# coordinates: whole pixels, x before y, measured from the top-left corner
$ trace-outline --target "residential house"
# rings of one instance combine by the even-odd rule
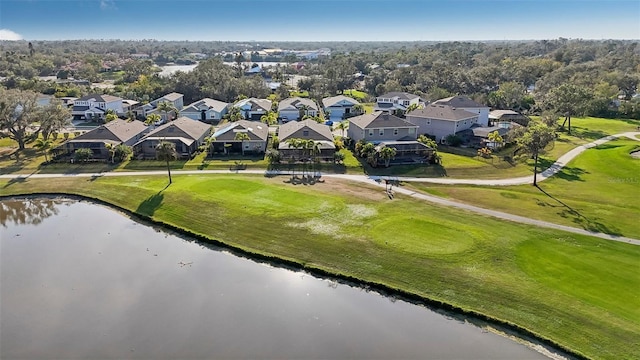
[[[511,110],[492,110],[489,114],[489,125],[495,125],[504,127],[508,127],[511,122],[513,122],[526,127],[530,120],[527,116],[515,111]]]
[[[417,137],[418,126],[398,117],[386,112],[377,111],[370,114],[361,115],[349,119],[350,124],[347,132],[348,136],[355,141],[363,139],[368,142],[373,142],[375,143],[387,141],[415,141]]]
[[[338,96],[330,97],[322,99],[323,106],[326,118],[333,121],[339,121],[355,114],[357,115],[354,107],[361,104],[357,100],[343,95]]]
[[[421,109],[414,110],[406,114],[406,120],[411,123],[418,126],[418,132],[421,134],[427,134],[435,137],[435,140],[439,142],[450,135],[454,135],[463,130],[468,129],[475,125],[479,125],[479,114],[462,109],[446,105],[434,104],[430,104]]]
[[[318,123],[311,119],[300,121],[292,121],[280,126],[278,135],[279,139],[279,144],[278,149],[283,160],[293,159],[297,161],[301,160],[304,153],[301,149],[296,149],[290,146],[289,139],[297,139],[312,140],[319,145],[320,152],[317,157],[322,160],[329,161],[333,160],[335,150],[334,138],[330,127],[326,125]]]
[[[146,119],[147,116],[151,114],[156,113],[161,116],[161,122],[165,122],[169,120],[170,117],[177,116],[174,112],[168,113],[159,112],[157,109],[160,103],[167,102],[178,111],[182,110],[184,106],[183,99],[184,98],[183,94],[172,92],[150,102],[146,104],[140,105],[134,108],[133,110],[137,117],[141,119]]]
[[[505,143],[498,143],[494,142],[489,139],[489,134],[497,131],[500,136],[504,139],[509,130],[509,127],[503,127],[495,126],[489,127],[475,126],[468,129],[464,130],[458,134],[468,146],[474,147],[478,148],[485,147],[492,149],[500,148]],[[514,126],[520,126],[519,124]]]
[[[139,121],[133,121],[129,122],[124,120],[116,119],[91,130],[72,139],[66,141],[57,149],[63,151],[69,154],[73,154],[77,149],[86,148],[93,150],[93,158],[102,159],[109,159],[109,151],[106,144],[110,144],[114,146],[122,144],[131,146],[140,139],[141,139],[148,130],[148,127],[143,123]]]
[[[293,120],[299,120],[302,118],[300,116],[302,111],[306,115],[314,117],[318,115],[318,108],[317,104],[313,100],[306,98],[295,97],[291,97],[283,100],[279,104],[278,109],[279,115],[283,122],[287,122]]]
[[[189,158],[197,151],[198,147],[204,143],[206,136],[210,133],[211,125],[185,117],[179,117],[179,118],[158,127],[133,145],[135,157],[150,158],[156,158],[156,147],[160,142],[165,141],[171,142],[175,144],[176,152],[180,158]]]
[[[247,98],[237,102],[232,106],[239,108],[245,120],[259,121],[261,117],[271,110],[272,105],[271,101],[267,99]]]
[[[127,99],[123,100],[123,111],[126,113],[133,110],[135,108],[141,104],[137,101],[133,100],[125,100]]]
[[[467,96],[461,95],[450,97],[434,101],[433,104],[444,105],[450,106],[457,109],[462,109],[472,113],[478,114],[478,124],[485,127],[489,126],[489,121],[488,117],[490,108],[484,105],[478,103],[474,101]]]
[[[180,115],[186,117],[208,123],[219,122],[227,112],[230,104],[225,102],[209,98],[204,98],[189,105],[180,111]]]
[[[212,136],[213,140],[211,144],[211,152],[227,154],[232,153],[264,153],[266,149],[268,137],[268,125],[246,120],[241,120],[232,123],[226,124],[217,130]],[[237,133],[245,133],[249,139],[238,139]]]
[[[392,113],[398,110],[402,111],[406,111],[409,106],[414,105],[420,105],[420,96],[404,92],[390,92],[380,96],[376,98],[376,104],[373,111],[387,111]]]
[[[123,99],[121,98],[109,95],[91,94],[75,100],[72,110],[72,114],[75,120],[85,119],[90,120],[95,119],[100,120],[104,120],[107,110],[113,110],[117,115],[121,115],[124,113],[123,106]]]

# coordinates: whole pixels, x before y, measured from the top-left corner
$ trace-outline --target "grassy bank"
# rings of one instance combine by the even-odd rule
[[[432,184],[406,184],[422,191],[483,207],[585,229],[640,239],[640,228],[637,223],[640,213],[640,159],[630,156],[630,152],[640,149],[640,142],[627,139],[618,139],[586,151],[571,162],[555,176],[540,183],[538,187],[527,185],[505,187],[455,186],[444,186]]]
[[[283,177],[269,178],[232,175],[207,176],[199,175],[174,175],[175,183],[164,190],[167,177],[69,178],[50,180],[24,179],[17,182],[0,180],[0,195],[53,192],[78,194],[100,199],[137,213],[257,253],[275,256],[329,272],[359,278],[481,313],[516,324],[586,356],[606,359],[637,358],[640,353],[640,299],[636,290],[640,287],[640,275],[637,270],[640,247],[583,236],[499,221],[486,217],[431,205],[401,196],[389,201],[383,191],[332,179],[313,185],[292,185]]]

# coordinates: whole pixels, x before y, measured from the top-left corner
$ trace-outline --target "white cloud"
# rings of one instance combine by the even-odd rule
[[[19,34],[7,29],[0,29],[0,40],[10,41],[14,41],[21,40],[24,38]]]
[[[116,9],[116,6],[114,0],[100,0],[100,6],[101,10],[114,9]]]

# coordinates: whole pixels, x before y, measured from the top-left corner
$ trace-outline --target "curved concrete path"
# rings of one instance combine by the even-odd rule
[[[405,188],[395,187],[394,191],[425,201],[460,209],[505,220],[531,225],[565,231],[578,234],[592,236],[608,240],[623,242],[635,245],[640,245],[640,240],[631,238],[595,232],[506,213],[483,208],[413,191]],[[330,178],[336,178],[359,182],[386,188],[388,186],[381,180],[391,180],[407,182],[426,182],[442,184],[461,184],[499,186],[530,184],[533,180],[532,176],[494,180],[472,179],[425,178],[405,177],[375,176],[340,174],[317,174],[323,177]],[[572,160],[586,150],[621,137],[626,137],[640,142],[635,136],[640,134],[640,132],[626,132],[605,137],[590,143],[576,147],[562,156],[551,166],[538,175],[538,181],[542,181],[552,176],[558,172]],[[0,179],[13,179],[79,177],[83,178],[156,175],[165,175],[166,171],[160,170],[154,171],[118,172],[92,173],[48,174],[14,174],[0,175]],[[172,172],[176,174],[196,175],[205,174],[235,174],[239,173],[269,175],[290,175],[291,173],[286,171],[242,170],[235,171],[221,170],[184,170]]]

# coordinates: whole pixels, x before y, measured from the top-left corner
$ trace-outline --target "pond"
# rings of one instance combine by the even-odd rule
[[[63,199],[0,200],[0,358],[102,358],[325,358],[334,358],[547,359],[542,354],[520,343],[473,325],[459,318],[435,312],[427,308],[333,281],[314,277],[306,273],[260,263],[145,225],[109,208],[87,202]]]

